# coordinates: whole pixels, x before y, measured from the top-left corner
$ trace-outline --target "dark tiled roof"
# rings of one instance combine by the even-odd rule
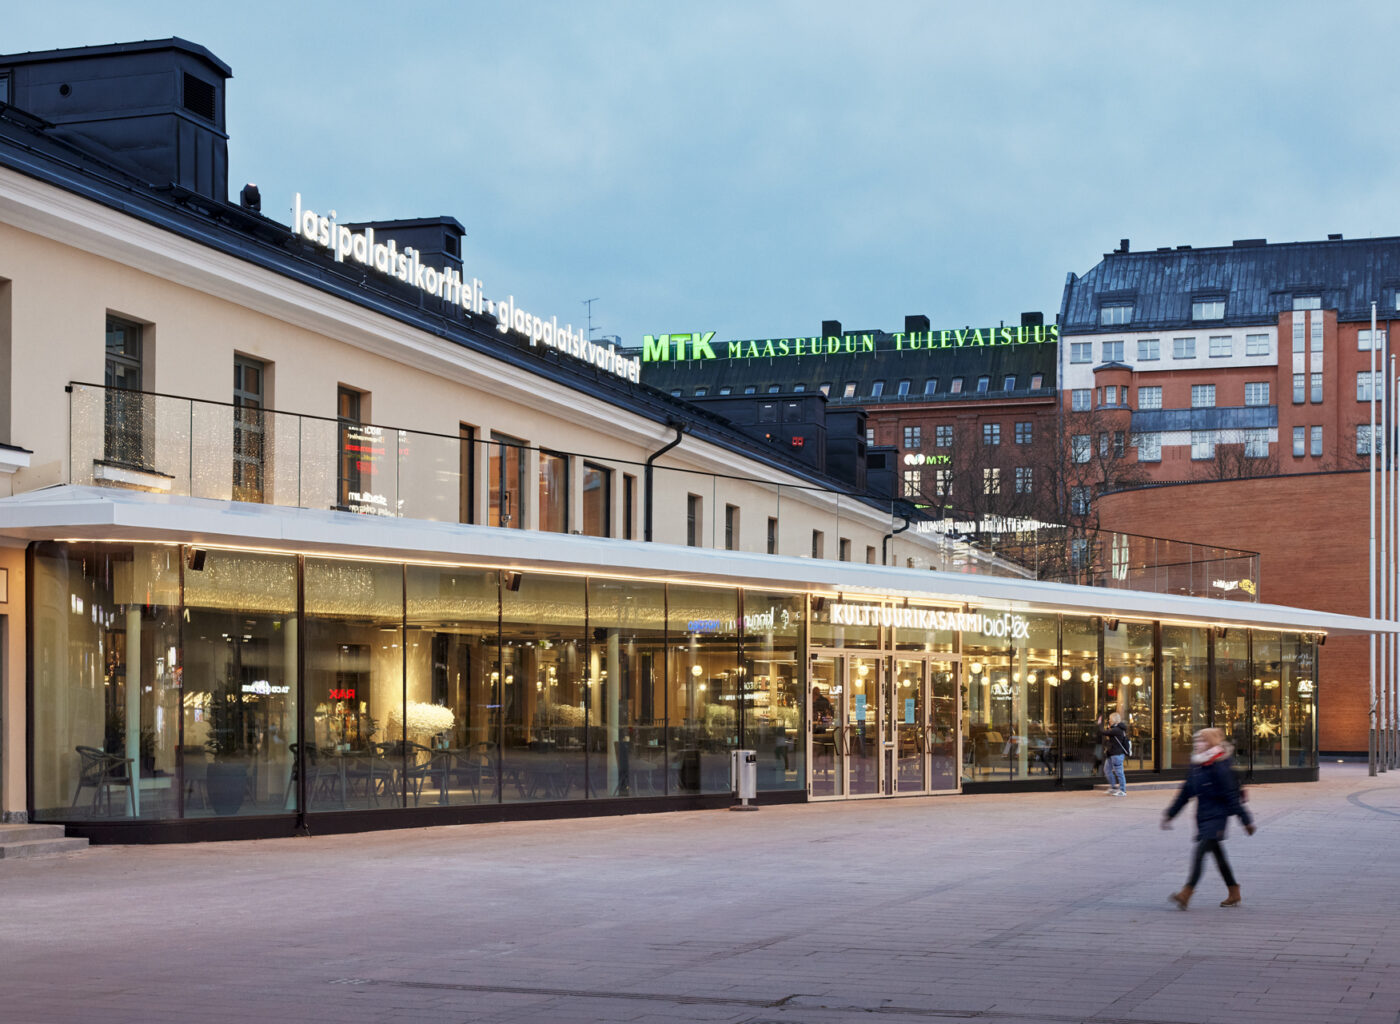
[[[1078,278],[1071,274],[1065,286],[1060,318],[1062,334],[1113,333],[1148,330],[1274,324],[1281,312],[1292,310],[1294,296],[1320,295],[1322,308],[1337,310],[1341,321],[1369,320],[1371,301],[1378,302],[1381,317],[1395,311],[1395,297],[1400,284],[1400,237],[1265,244],[1254,241],[1219,247],[1107,253],[1100,263]],[[1224,298],[1225,319],[1192,322],[1193,300]],[[1100,306],[1128,302],[1134,306],[1131,324],[1100,326]]]

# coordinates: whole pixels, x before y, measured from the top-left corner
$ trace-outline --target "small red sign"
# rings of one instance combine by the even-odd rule
[[[351,700],[355,699],[356,691],[351,687],[346,689],[330,689],[329,694],[329,700]]]

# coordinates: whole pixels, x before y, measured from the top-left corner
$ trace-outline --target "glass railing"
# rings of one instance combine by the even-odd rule
[[[859,495],[824,486],[652,466],[652,508],[647,511],[645,463],[465,435],[457,436],[77,383],[69,385],[70,421],[69,479],[73,484],[121,487],[200,498],[434,521],[536,529],[724,549],[1238,599],[1256,600],[1257,554],[1166,540],[1022,521],[982,523],[972,534],[957,532],[965,525],[931,519],[913,501]]]

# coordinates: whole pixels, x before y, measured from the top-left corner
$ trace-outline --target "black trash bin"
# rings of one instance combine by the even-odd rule
[[[701,788],[701,756],[698,748],[681,751],[679,778],[679,786],[682,791],[699,792]]]

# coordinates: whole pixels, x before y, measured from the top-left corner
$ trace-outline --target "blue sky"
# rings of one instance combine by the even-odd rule
[[[595,331],[636,345],[644,333],[715,331],[720,339],[816,334],[825,318],[853,328],[901,329],[905,313],[927,313],[937,327],[1012,321],[1024,309],[1056,313],[1067,271],[1082,273],[1127,236],[1135,249],[1266,236],[1270,241],[1400,234],[1400,137],[1392,50],[1400,32],[1400,4],[1263,2],[707,3],[265,3],[66,2],[12,5],[0,30],[0,53],[182,35],[207,47],[234,68],[228,94],[231,191],[258,182],[267,215],[289,222],[293,192],[347,220],[453,215],[467,227],[463,261],[491,297],[511,294],[530,311],[582,325],[590,297]]]

